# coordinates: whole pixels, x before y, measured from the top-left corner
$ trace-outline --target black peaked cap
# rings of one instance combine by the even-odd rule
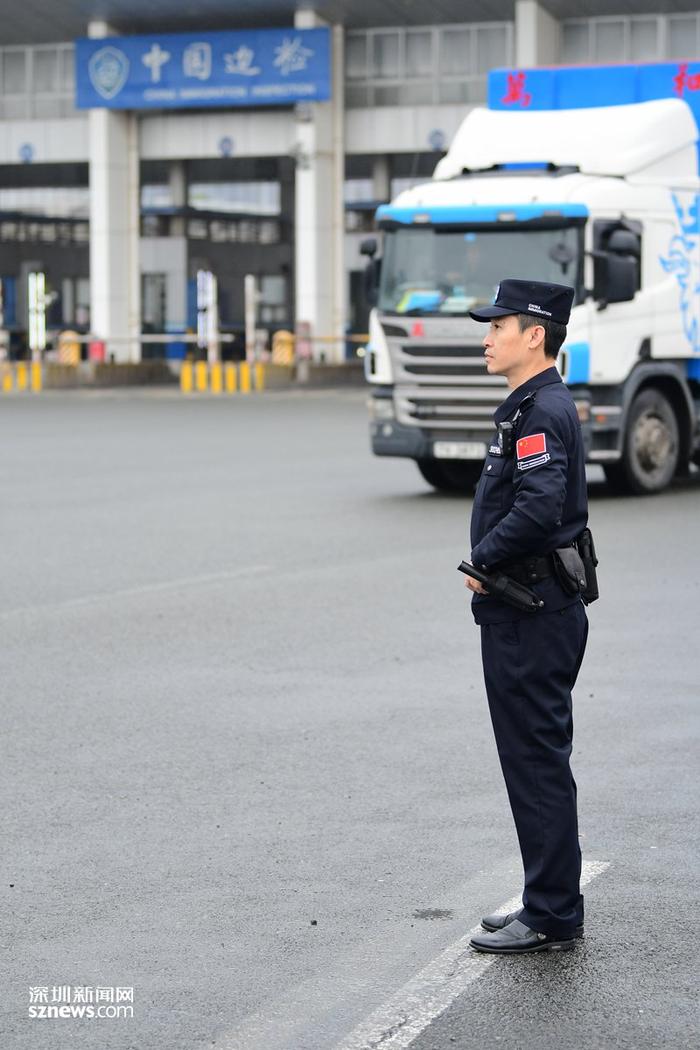
[[[471,317],[478,321],[489,321],[495,317],[519,314],[527,314],[567,326],[574,297],[574,288],[563,285],[516,279],[503,279],[500,284],[493,305],[469,312]]]

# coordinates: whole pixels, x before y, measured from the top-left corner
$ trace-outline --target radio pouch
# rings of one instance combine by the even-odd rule
[[[572,546],[557,549],[553,553],[554,568],[558,580],[564,591],[570,595],[583,595],[586,588],[586,575],[583,562],[577,548]]]
[[[596,569],[598,561],[592,534],[590,529],[586,528],[577,539],[576,543],[585,569],[586,586],[582,594],[583,604],[588,605],[599,598],[599,592]]]

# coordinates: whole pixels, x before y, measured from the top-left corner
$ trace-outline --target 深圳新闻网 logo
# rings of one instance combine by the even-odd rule
[[[126,81],[129,70],[129,61],[124,52],[114,46],[106,46],[93,54],[89,61],[88,70],[90,79],[96,91],[105,99],[111,100],[120,92]]]

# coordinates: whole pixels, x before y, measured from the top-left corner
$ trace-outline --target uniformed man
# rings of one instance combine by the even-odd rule
[[[583,899],[580,892],[581,855],[578,838],[576,787],[569,765],[572,742],[572,691],[584,654],[588,624],[581,597],[562,585],[556,570],[554,551],[572,546],[587,524],[587,496],[582,435],[574,401],[554,365],[564,339],[574,294],[572,287],[509,278],[502,281],[493,305],[470,313],[475,320],[491,323],[484,343],[487,373],[506,377],[511,393],[494,414],[497,427],[475,495],[471,521],[471,562],[477,567],[501,571],[532,589],[545,604],[538,612],[520,611],[489,595],[482,585],[468,576],[466,582],[474,593],[473,614],[480,627],[485,684],[497,748],[517,831],[524,868],[523,908],[507,916],[491,915],[481,921],[486,932],[472,938],[471,947],[486,953],[519,953],[572,947],[583,934]]]

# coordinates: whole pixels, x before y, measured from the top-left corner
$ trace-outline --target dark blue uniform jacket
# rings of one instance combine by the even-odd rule
[[[535,394],[534,403],[525,407],[515,425],[515,445],[512,457],[501,455],[496,432],[492,440],[475,496],[471,520],[471,559],[473,564],[491,569],[532,556],[542,556],[570,543],[588,524],[584,450],[580,424],[572,397],[555,367],[551,367],[514,390],[493,416],[496,424],[513,418],[527,394]],[[541,613],[521,612],[492,597],[474,595],[472,605],[475,621],[480,624],[514,620]],[[544,612],[556,611],[581,599],[566,594],[553,576],[539,582],[531,588],[545,601]]]

